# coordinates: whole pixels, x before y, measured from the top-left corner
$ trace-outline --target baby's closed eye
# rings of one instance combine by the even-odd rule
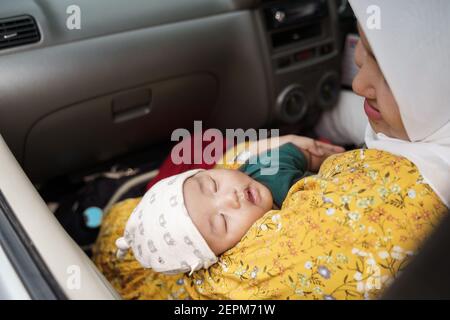
[[[210,181],[211,179],[213,186],[212,184],[212,188],[215,194],[218,190],[218,185],[216,181],[216,180],[211,177],[210,176]]]

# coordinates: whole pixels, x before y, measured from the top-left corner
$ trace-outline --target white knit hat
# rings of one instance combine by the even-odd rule
[[[207,268],[217,262],[217,258],[194,224],[188,213],[184,203],[183,186],[185,180],[203,170],[188,171],[162,180],[155,184],[144,196],[131,215],[126,225],[124,236],[116,240],[116,245],[118,249],[117,256],[121,260],[131,247],[135,257],[144,268],[151,268],[155,271],[170,274],[193,272],[202,268]]]

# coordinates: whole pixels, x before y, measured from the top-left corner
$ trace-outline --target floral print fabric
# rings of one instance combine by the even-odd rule
[[[163,299],[369,299],[378,297],[386,286],[395,279],[446,212],[445,207],[430,187],[426,184],[415,166],[405,158],[382,151],[367,149],[360,149],[329,157],[323,164],[319,173],[302,179],[291,188],[281,210],[271,210],[254,224],[239,244],[222,255],[218,263],[206,270],[201,270],[191,275],[165,276],[140,268],[131,256],[121,263],[115,260],[114,238],[124,226],[126,219],[139,199],[133,199],[115,206],[106,218],[94,252],[94,261],[100,269],[124,298]]]

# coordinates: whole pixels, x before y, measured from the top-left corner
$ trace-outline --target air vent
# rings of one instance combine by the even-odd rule
[[[24,15],[26,16],[19,16],[10,18],[0,19],[0,50],[4,49],[37,42],[40,40],[40,34],[38,28],[34,19],[30,16]]]

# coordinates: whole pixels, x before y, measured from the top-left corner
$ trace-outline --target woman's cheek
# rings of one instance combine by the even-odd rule
[[[357,68],[361,68],[361,67],[363,63],[364,53],[361,41],[358,41],[358,42],[355,49],[355,54],[354,58],[355,64],[359,67]]]
[[[378,99],[379,103],[379,106],[383,106],[380,111],[382,115],[384,122],[392,129],[390,130],[394,132],[402,127],[402,124],[399,112],[398,107],[389,89],[384,85],[380,95]]]

